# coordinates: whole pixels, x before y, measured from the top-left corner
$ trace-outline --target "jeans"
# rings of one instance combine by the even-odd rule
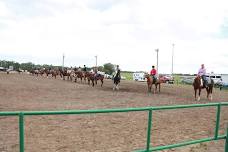
[[[207,86],[207,80],[205,75],[200,76],[202,77],[203,81],[203,85],[206,86]]]

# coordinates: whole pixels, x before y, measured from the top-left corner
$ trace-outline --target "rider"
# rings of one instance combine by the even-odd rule
[[[152,75],[153,80],[156,80],[157,79],[156,74],[157,76],[157,70],[156,70],[154,65],[153,64],[152,69],[150,72],[151,77]]]
[[[120,79],[120,70],[119,65],[117,65],[115,73],[115,76],[113,77],[119,77]]]
[[[78,71],[81,71],[81,67],[79,65]]]
[[[200,76],[202,78],[203,82],[203,87],[206,87],[207,85],[206,74],[206,70],[204,64],[201,64],[201,67],[198,71],[198,76]]]
[[[98,72],[98,68],[96,67],[94,67],[95,78],[96,77],[99,75]]]
[[[87,69],[86,65],[84,65],[83,70],[85,73],[87,70]]]
[[[113,90],[117,90],[115,89],[119,90],[119,86],[120,80],[121,78],[119,65],[117,65],[116,68],[115,74],[113,75],[114,83]]]

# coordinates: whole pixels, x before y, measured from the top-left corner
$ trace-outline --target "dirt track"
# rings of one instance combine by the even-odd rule
[[[56,110],[79,109],[94,109],[115,108],[138,107],[165,105],[184,104],[195,104],[192,86],[174,85],[163,84],[161,89],[161,93],[148,96],[145,83],[126,81],[121,81],[120,91],[112,92],[112,81],[106,80],[102,88],[98,85],[93,88],[83,83],[75,83],[58,79],[45,78],[40,76],[38,77],[22,74],[13,74],[7,75],[0,72],[0,111]],[[131,113],[99,114],[97,115],[75,115],[53,116],[31,116],[25,118],[25,152],[85,152],[89,151],[94,152],[122,152],[145,148],[147,123],[147,112],[133,112]],[[198,108],[196,109],[190,109],[153,112],[152,143],[153,146],[170,144],[187,140],[195,139],[213,136],[215,123],[215,108]],[[14,152],[18,151],[18,119],[14,117],[0,117],[0,152]],[[168,151],[185,152],[224,152],[224,141],[219,141],[170,150]],[[228,102],[228,92],[215,89],[212,102]],[[225,133],[225,125],[228,121],[228,108],[223,108],[221,116],[221,126],[220,133]],[[204,89],[200,103],[208,103]]]

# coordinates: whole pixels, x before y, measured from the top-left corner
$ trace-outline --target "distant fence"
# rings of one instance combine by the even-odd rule
[[[221,108],[221,107],[226,106],[228,106],[228,102],[224,102],[222,103],[216,103],[200,104],[184,105],[166,106],[152,107],[136,108],[114,109],[91,110],[78,110],[56,111],[35,111],[13,112],[0,112],[0,116],[18,116],[19,118],[19,138],[20,152],[24,152],[24,118],[25,116],[40,115],[60,115],[87,114],[108,113],[117,113],[124,112],[143,111],[148,111],[147,137],[146,148],[142,150],[137,150],[137,152],[146,152],[157,151],[174,148],[193,144],[206,142],[220,140],[225,140],[225,152],[228,152],[228,125],[227,127],[226,134],[222,135],[219,135],[220,118]],[[196,108],[198,107],[217,107],[216,118],[216,123],[215,127],[214,136],[212,137],[195,140],[169,145],[162,146],[152,147],[151,143],[151,139],[152,117],[152,113],[153,111],[162,110],[181,109],[192,108]]]

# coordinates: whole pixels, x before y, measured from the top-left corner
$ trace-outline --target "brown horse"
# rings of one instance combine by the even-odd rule
[[[84,75],[82,71],[75,71],[75,82],[77,82],[77,78],[81,79],[81,84],[82,82],[82,78],[83,80]]]
[[[65,80],[65,76],[67,76],[67,80],[69,80],[70,77],[71,79],[69,70],[66,69],[68,68],[60,69],[62,68],[59,69],[60,73],[60,77],[64,79],[62,80]]]
[[[59,75],[60,75],[60,71],[57,69],[53,69],[51,70],[50,71],[50,72],[53,78],[54,77],[56,80],[56,76]]]
[[[95,77],[95,83],[97,86],[97,81],[100,80],[101,82],[101,88],[103,85],[104,75],[98,74],[96,74]]]
[[[92,83],[93,88],[94,87],[95,75],[94,73],[88,72],[84,72],[84,76],[86,80],[87,77],[88,83],[90,86],[90,80]]]
[[[193,85],[195,93],[195,100],[199,101],[200,100],[201,90],[202,89],[204,89],[202,85],[201,84],[201,78],[202,77],[198,76],[194,79]],[[210,100],[212,100],[212,93],[214,85],[214,83],[213,79],[210,78],[211,83],[208,84],[206,88],[207,94],[207,98]],[[197,93],[197,90],[199,90],[198,93],[198,98],[196,97]],[[209,97],[210,95],[210,99]]]
[[[145,74],[145,78],[147,79],[148,93],[152,92],[152,87],[154,83],[155,87],[154,92],[154,95],[156,91],[157,93],[157,85],[159,87],[159,91],[160,93],[161,84],[160,86],[161,83],[159,79],[155,80],[148,74]]]

